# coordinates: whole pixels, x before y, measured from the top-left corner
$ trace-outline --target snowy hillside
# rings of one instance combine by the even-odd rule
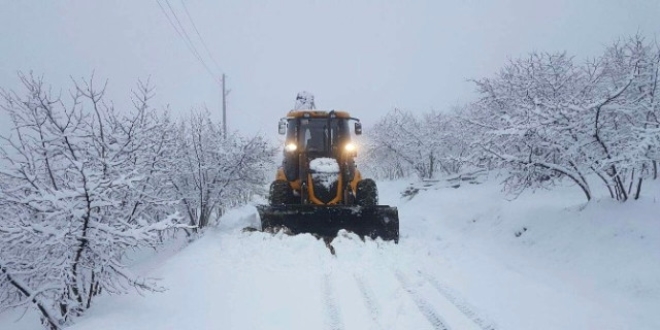
[[[332,243],[336,251],[334,257],[323,243],[308,235],[290,236],[240,232],[242,228],[257,221],[254,208],[250,206],[235,210],[224,217],[220,226],[208,230],[205,236],[176,253],[136,266],[137,270],[161,279],[168,291],[158,294],[134,294],[102,298],[71,329],[475,329],[660,329],[660,255],[659,186],[654,181],[656,195],[623,204],[612,201],[593,201],[585,207],[580,192],[569,187],[555,190],[524,194],[512,201],[505,200],[494,178],[486,183],[450,188],[440,184],[422,188],[415,196],[401,198],[408,182],[380,182],[381,202],[398,206],[401,220],[401,239],[399,244],[365,241],[345,232]],[[0,329],[40,329],[39,325],[30,314],[17,323],[18,313],[0,315]]]

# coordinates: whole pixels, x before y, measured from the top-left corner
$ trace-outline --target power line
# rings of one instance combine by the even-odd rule
[[[215,82],[221,87],[222,93],[222,105],[223,127],[223,133],[226,138],[227,127],[226,110],[226,97],[230,92],[226,90],[225,83],[226,74],[222,73],[222,81],[220,82],[213,73],[200,54],[177,15],[169,0],[164,0],[168,7],[178,26],[176,25],[159,0],[156,1],[170,24],[175,30],[181,39],[183,39],[190,52],[194,55],[212,77]],[[209,57],[219,71],[222,72],[221,68],[215,60],[202,36],[192,18],[183,0],[181,2],[186,14]]]
[[[169,0],[165,0],[171,12],[179,26],[183,34],[194,54],[204,67],[206,70],[218,84],[220,83],[217,79],[217,75],[215,75],[203,59],[185,29],[181,23],[181,22],[176,14],[175,10],[173,9]]]
[[[171,4],[169,0],[164,0],[170,10],[185,38],[185,39],[191,47],[195,55],[199,58],[201,58],[201,56],[194,45],[194,44],[183,26]]]
[[[179,28],[175,25],[173,21],[165,9],[162,5],[159,0],[156,0],[157,3],[170,24],[175,30],[179,36],[184,42],[190,51],[193,55],[202,65],[205,69],[211,76],[214,81],[219,85],[222,85],[217,79],[217,77],[212,71],[200,55],[185,30],[168,0],[165,0],[171,12],[178,24]],[[179,27],[181,30],[180,32]]]
[[[184,10],[193,27],[203,46],[212,62],[213,62],[218,70],[222,72],[221,68],[220,67],[211,53],[204,39],[198,29],[193,19],[188,10],[184,0],[181,0]]]

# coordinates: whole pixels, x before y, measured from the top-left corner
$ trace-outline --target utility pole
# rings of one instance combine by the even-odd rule
[[[226,139],[227,133],[227,128],[226,109],[226,96],[228,95],[228,91],[226,91],[226,86],[225,82],[226,78],[226,76],[223,72],[222,77],[222,106],[223,126],[223,137],[225,137]]]

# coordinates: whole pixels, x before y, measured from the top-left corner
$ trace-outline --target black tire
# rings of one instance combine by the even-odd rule
[[[273,205],[292,204],[294,199],[293,191],[290,185],[287,181],[279,180],[273,181],[270,186],[269,199],[270,204]]]
[[[355,204],[362,206],[367,206],[378,205],[378,193],[376,183],[371,179],[365,179],[358,182],[356,190]]]

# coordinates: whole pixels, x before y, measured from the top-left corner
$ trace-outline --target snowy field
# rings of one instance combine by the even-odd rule
[[[377,241],[364,241],[346,232],[332,242],[336,255],[332,255],[324,244],[309,235],[290,236],[240,232],[243,227],[257,222],[255,207],[249,206],[227,213],[217,228],[209,229],[204,237],[183,248],[175,246],[156,256],[137,262],[133,269],[145,275],[159,278],[169,290],[164,293],[102,297],[71,329],[489,329],[660,329],[660,184],[646,190],[656,195],[622,204],[605,199],[593,201],[585,207],[583,195],[574,187],[523,194],[510,202],[501,192],[495,178],[484,184],[467,184],[457,189],[440,185],[427,187],[411,198],[401,196],[408,182],[380,182],[381,203],[399,206],[401,237],[399,245]],[[29,313],[19,320],[22,311],[0,314],[0,329],[41,329],[34,315]]]

